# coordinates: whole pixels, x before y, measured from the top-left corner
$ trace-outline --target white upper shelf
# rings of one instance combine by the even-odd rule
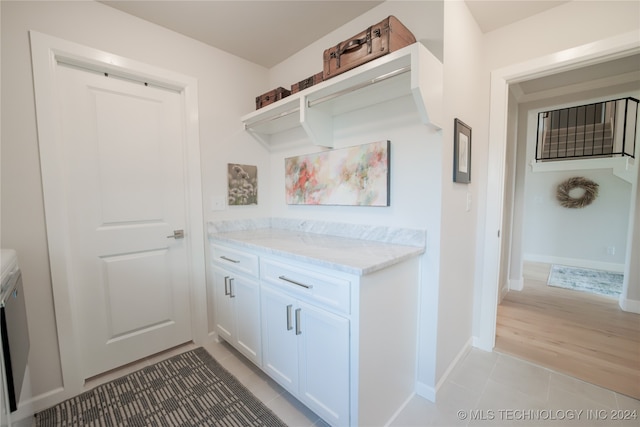
[[[242,117],[244,128],[269,149],[271,147],[270,136],[301,126],[307,134],[312,144],[328,147],[333,147],[333,117],[342,114],[411,94],[414,99],[417,110],[423,123],[432,125],[438,129],[442,129],[442,90],[443,80],[442,63],[419,42],[403,48],[292,95]]]

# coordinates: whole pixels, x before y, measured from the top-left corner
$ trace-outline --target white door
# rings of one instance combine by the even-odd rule
[[[258,282],[250,279],[239,276],[233,276],[233,280],[231,284],[231,296],[234,301],[234,307],[236,318],[236,341],[239,350],[248,358],[258,365],[262,365],[262,359],[260,301],[260,288]]]
[[[297,395],[299,382],[298,375],[298,356],[297,337],[295,333],[295,318],[296,300],[288,296],[264,286],[261,291],[262,307],[263,367],[269,375],[290,392]]]
[[[235,337],[234,333],[235,325],[235,319],[233,301],[230,297],[229,286],[229,279],[232,275],[225,270],[214,266],[212,270],[213,274],[214,302],[215,326],[217,333],[225,340],[229,342],[233,342]]]
[[[233,345],[249,359],[258,365],[262,365],[260,307],[260,288],[258,282],[214,266],[212,270],[213,275],[215,326],[219,336]]]
[[[188,264],[187,246],[184,238],[171,238],[175,230],[185,230],[187,205],[183,144],[184,127],[180,93],[94,72],[59,65],[57,71],[63,148],[61,163],[66,168],[64,172],[69,219],[71,257],[68,261],[73,317],[82,358],[82,370],[84,379],[191,340]]]
[[[300,399],[325,420],[332,425],[349,425],[350,390],[349,347],[349,320],[345,318],[305,303],[299,301],[300,313],[300,323],[296,325],[300,361],[299,376]]]

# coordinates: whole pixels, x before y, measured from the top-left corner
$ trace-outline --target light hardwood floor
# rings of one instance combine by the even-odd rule
[[[532,362],[640,400],[640,315],[621,311],[616,300],[586,293],[549,287],[545,281],[525,277],[524,291],[509,291],[498,308],[496,335],[496,350],[519,357]]]

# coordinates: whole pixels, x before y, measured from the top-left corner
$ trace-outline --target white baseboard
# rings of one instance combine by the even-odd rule
[[[437,393],[453,370],[464,357],[471,351],[473,338],[470,338],[453,360],[437,383],[434,388],[423,383],[417,382],[416,387],[416,394],[432,402],[436,403]]]
[[[522,291],[524,287],[524,281],[523,277],[518,279],[509,279],[509,283],[508,288],[509,290],[518,291]]]
[[[621,296],[619,301],[619,305],[622,310],[626,312],[637,313],[635,314],[640,314],[640,300],[634,300],[625,298]]]
[[[436,397],[436,392],[435,388],[427,385],[421,382],[417,382],[416,385],[416,393],[417,395],[435,403]]]
[[[494,339],[482,339],[479,337],[475,336],[473,337],[472,338],[472,346],[473,348],[477,348],[487,352],[492,352],[494,347],[495,343],[494,343],[495,336],[493,337]]]
[[[66,395],[63,387],[60,387],[47,392],[20,402],[16,411],[10,414],[12,424],[13,424],[26,419],[31,418],[38,412],[53,406],[71,397]]]
[[[582,268],[602,270],[623,273],[625,268],[625,263],[617,263],[603,262],[590,260],[569,258],[535,254],[524,254],[523,260],[532,262],[563,265]]]
[[[80,394],[86,390],[82,388],[74,391],[69,388],[61,387],[56,388],[36,396],[31,396],[31,391],[29,387],[30,381],[30,368],[27,366],[24,383],[17,410],[10,414],[10,419],[12,424],[18,423],[22,420],[33,418],[34,414],[49,408]],[[210,333],[204,340],[203,344],[211,342],[218,338],[218,334]],[[31,427],[31,421],[27,424]]]
[[[405,408],[413,398],[416,394],[417,393],[411,393],[409,396],[394,413],[391,417],[384,425],[386,427],[392,424],[398,416]]]

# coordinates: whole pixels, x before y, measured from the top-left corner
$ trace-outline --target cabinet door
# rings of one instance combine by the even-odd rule
[[[282,293],[276,291],[263,285],[262,290],[262,322],[263,344],[263,369],[275,380],[292,394],[297,395],[298,381],[298,365],[297,342],[295,332],[295,316],[296,300]]]
[[[299,354],[299,397],[307,406],[332,425],[349,425],[349,385],[350,381],[349,360],[349,320],[345,318],[304,303],[299,303],[299,322],[295,327],[297,333]]]
[[[261,340],[260,301],[260,288],[258,282],[241,276],[232,276],[230,279],[230,300],[233,301],[236,320],[236,332],[234,341],[237,349],[253,362],[260,366],[262,363]]]
[[[232,344],[235,325],[233,306],[233,302],[229,295],[229,287],[228,280],[233,275],[226,270],[213,266],[214,311],[215,328],[220,337]]]

